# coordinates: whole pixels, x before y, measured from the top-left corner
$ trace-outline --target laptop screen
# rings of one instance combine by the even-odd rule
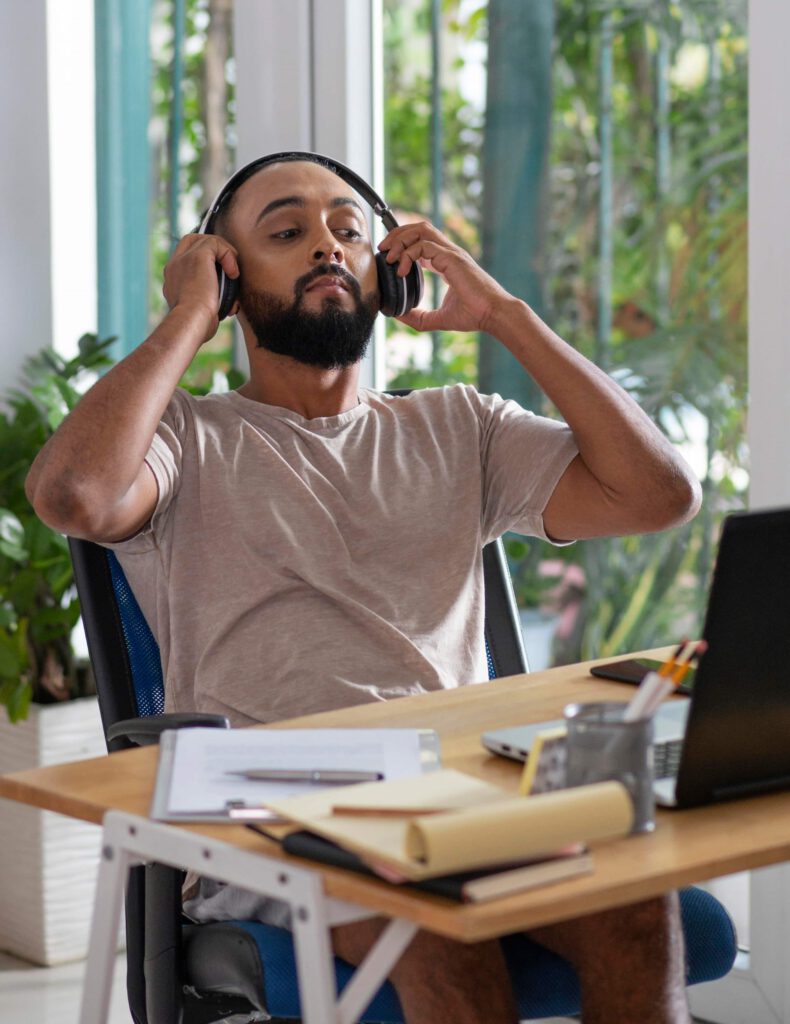
[[[713,576],[703,634],[709,646],[698,668],[675,795],[679,806],[689,806],[770,789],[790,787],[790,508],[733,514],[725,519]]]

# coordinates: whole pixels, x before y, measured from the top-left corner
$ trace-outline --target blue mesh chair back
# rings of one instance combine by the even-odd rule
[[[165,713],[165,695],[160,652],[159,647],[114,553],[107,549],[106,554],[113,589],[119,612],[131,673],[137,708],[137,713],[140,717]]]

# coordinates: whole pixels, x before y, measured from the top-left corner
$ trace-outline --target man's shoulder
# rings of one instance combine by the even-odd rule
[[[196,420],[214,418],[230,414],[234,411],[233,392],[229,392],[202,394],[195,394],[179,386],[174,392],[167,407],[167,412],[171,417],[190,418]]]
[[[179,385],[174,392],[170,402],[194,409],[228,408],[232,406],[234,392],[230,391],[224,392],[196,393],[192,392]]]
[[[474,386],[462,383],[450,385],[409,389],[394,389],[386,391],[368,390],[364,392],[365,400],[374,408],[386,408],[406,411],[412,409],[430,410],[477,407],[483,397]]]
[[[369,391],[364,400],[381,413],[393,411],[404,419],[433,423],[446,423],[449,429],[455,429],[462,423],[473,425],[475,429],[485,432],[500,419],[520,413],[529,416],[514,403],[504,400],[499,394],[484,394],[471,384],[459,383],[439,387],[421,388],[393,393]]]

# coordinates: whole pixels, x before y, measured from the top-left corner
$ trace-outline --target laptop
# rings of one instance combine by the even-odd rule
[[[730,514],[724,521],[702,635],[709,645],[697,669],[693,692],[688,701],[670,701],[661,706],[655,721],[656,752],[655,791],[657,804],[668,807],[691,807],[790,787],[790,507],[771,510]],[[481,738],[485,747],[495,753],[523,761],[537,732],[564,723],[557,721],[486,732]]]

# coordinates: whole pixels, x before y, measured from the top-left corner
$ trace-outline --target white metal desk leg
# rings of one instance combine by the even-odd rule
[[[326,901],[319,879],[311,879],[302,888],[292,906],[294,940],[303,1024],[354,1024],[377,991],[418,930],[418,926],[410,922],[395,920],[390,922],[371,949],[338,1000],[336,992],[332,945]]]
[[[338,1024],[355,1024],[360,1018],[362,1014],[411,941],[418,929],[417,925],[411,922],[395,919],[389,923],[356,971],[342,993],[339,1001]]]
[[[105,827],[94,904],[80,1015],[80,1024],[106,1024],[109,1011],[121,910],[128,870],[137,861],[115,841],[112,828]]]
[[[291,906],[298,981],[303,1024],[336,1024],[337,1019],[335,979],[331,941],[325,898],[320,879],[313,877],[301,885],[297,898]]]

